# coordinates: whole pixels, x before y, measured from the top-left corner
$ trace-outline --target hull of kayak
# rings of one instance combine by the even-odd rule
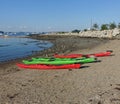
[[[75,59],[67,58],[55,58],[51,57],[45,58],[38,57],[40,58],[32,58],[31,62],[32,61],[66,61],[73,60]],[[77,58],[80,59],[86,59],[86,57],[80,57],[82,58]]]
[[[102,53],[91,54],[85,55],[88,57],[94,56],[97,57],[102,57],[109,56],[113,53],[111,52],[100,52]]]
[[[69,64],[82,63],[86,63],[95,62],[96,60],[96,58],[85,58],[83,59],[79,58],[81,59],[77,58],[76,59],[62,60],[63,59],[59,60],[54,60],[50,61],[52,60],[47,61],[35,60],[23,60],[22,62],[25,64],[44,64],[57,65]]]
[[[63,69],[76,68],[74,69],[78,68],[77,69],[81,67],[81,65],[79,64],[74,64],[60,65],[48,65],[40,64],[28,65],[24,64],[20,63],[22,64],[17,64],[18,67],[23,68],[36,69],[43,70],[52,69],[50,70],[55,69]]]
[[[93,57],[91,56],[97,57],[101,57],[110,56],[112,52],[108,51],[104,52],[103,52],[92,54],[85,54],[87,55],[81,54],[73,54],[63,55],[55,54],[54,57],[59,58],[72,58],[85,57]]]

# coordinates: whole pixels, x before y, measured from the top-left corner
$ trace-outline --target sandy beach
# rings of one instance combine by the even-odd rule
[[[92,48],[87,48],[80,50],[79,48],[68,51],[62,51],[59,53],[84,53],[84,54],[101,52],[108,50],[113,50],[113,56],[97,58],[102,61],[101,62],[84,64],[85,68],[76,69],[70,70],[51,70],[47,71],[41,70],[31,70],[27,69],[25,70],[21,69],[16,66],[16,60],[11,62],[1,64],[0,67],[0,104],[120,104],[120,54],[120,50],[119,46],[120,44],[120,40],[115,39],[96,46]],[[21,62],[21,58],[20,60],[17,60],[17,62]]]

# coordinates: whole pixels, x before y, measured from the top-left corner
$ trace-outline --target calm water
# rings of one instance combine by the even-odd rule
[[[43,50],[48,48],[52,46],[52,43],[45,41],[36,40],[27,38],[0,38],[0,62],[4,61],[8,61],[9,60],[23,57],[33,54],[34,52]]]

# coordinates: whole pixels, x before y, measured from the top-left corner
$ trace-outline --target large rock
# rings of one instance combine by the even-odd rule
[[[115,36],[119,34],[120,34],[120,30],[116,28],[113,30],[113,31],[112,35]]]

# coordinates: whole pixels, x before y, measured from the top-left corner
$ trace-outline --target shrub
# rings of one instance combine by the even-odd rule
[[[108,24],[102,24],[101,26],[101,30],[108,30]]]
[[[114,22],[109,24],[109,29],[113,29],[117,27],[115,23]]]
[[[71,32],[73,33],[79,33],[81,31],[76,29]]]

